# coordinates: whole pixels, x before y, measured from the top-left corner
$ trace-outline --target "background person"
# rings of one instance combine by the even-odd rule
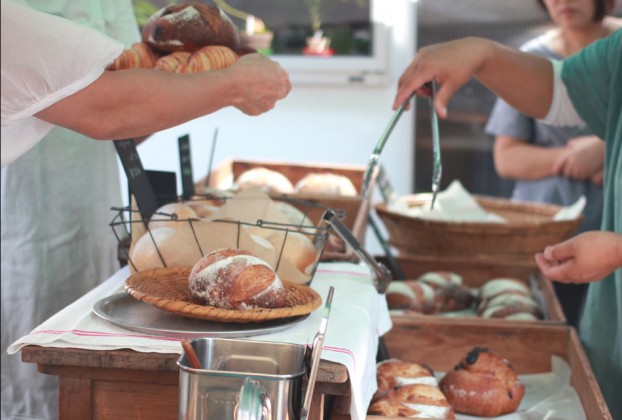
[[[582,196],[586,196],[587,202],[584,212],[584,220],[576,233],[600,228],[602,211],[602,180],[605,143],[584,126],[559,127],[546,124],[519,112],[499,98],[495,104],[486,127],[486,132],[495,136],[494,147],[494,161],[497,172],[501,177],[515,180],[512,199],[568,206],[574,203]],[[615,0],[576,0],[571,2],[555,0],[535,0],[547,13],[556,27],[522,45],[521,50],[549,58],[560,60],[576,53],[594,41],[607,36],[622,26],[622,20],[609,17],[615,6]],[[570,284],[554,282],[555,290],[570,325],[577,326],[588,284]]]

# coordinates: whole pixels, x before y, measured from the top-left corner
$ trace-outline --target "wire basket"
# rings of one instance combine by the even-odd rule
[[[285,203],[298,209],[305,216],[298,222],[287,223],[262,219],[257,220],[181,218],[175,213],[155,212],[147,224],[143,221],[138,210],[130,207],[112,208],[115,213],[110,225],[119,243],[119,260],[125,259],[133,273],[159,268],[191,267],[204,256],[217,249],[234,248],[246,250],[263,259],[276,271],[283,280],[298,284],[309,283],[314,275],[331,231],[330,226],[321,223],[323,213],[329,209],[316,203],[284,197],[271,201]],[[193,197],[181,204],[202,202],[210,203],[217,207],[234,200],[242,206],[253,205],[251,201],[244,203],[245,198],[207,194]]]
[[[556,221],[552,218],[562,207],[546,204],[514,202],[506,199],[476,196],[476,202],[487,211],[497,214],[506,219],[506,223],[457,222],[433,220],[411,217],[389,210],[385,204],[376,205],[375,210],[387,229],[388,235],[388,243],[399,251],[400,255],[474,256],[501,256],[532,261],[535,253],[540,252],[548,245],[554,244],[569,238],[580,225],[582,218]],[[423,205],[426,201],[415,196],[407,203],[412,207]]]

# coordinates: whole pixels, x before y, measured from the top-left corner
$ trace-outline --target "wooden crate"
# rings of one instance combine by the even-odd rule
[[[557,355],[568,363],[572,372],[570,382],[578,394],[588,419],[610,420],[612,419],[588,360],[574,328],[568,326],[535,324],[515,325],[476,325],[466,320],[456,319],[452,320],[422,317],[418,318],[394,316],[392,329],[383,337],[390,357],[407,361],[425,363],[437,371],[448,371],[474,347],[487,347],[507,358],[519,374],[541,373],[551,371],[551,355]],[[335,404],[334,415],[330,417],[335,420],[341,420],[349,418],[348,414],[341,411],[346,404],[341,401]],[[368,420],[391,419],[387,417],[367,416]]]
[[[294,185],[305,176],[311,173],[327,172],[348,177],[360,194],[366,167],[362,165],[314,163],[292,163],[264,160],[245,160],[227,159],[220,164],[211,172],[209,180],[209,187],[216,188],[220,186],[230,184],[242,173],[252,168],[262,167],[279,172],[288,178]],[[344,215],[343,222],[349,228],[360,243],[364,244],[368,221],[368,217],[371,205],[369,198],[353,197],[333,197],[321,195],[305,194],[290,194],[289,197],[313,201],[319,204],[339,211]],[[324,213],[317,212],[309,215],[312,220],[317,223]],[[199,188],[205,185],[205,178],[197,182],[197,193],[201,193]],[[375,176],[370,184],[370,190],[375,187]]]
[[[434,271],[449,271],[454,272],[462,276],[464,285],[471,287],[481,287],[486,281],[500,277],[515,277],[530,283],[540,297],[541,309],[546,318],[535,322],[540,323],[563,324],[567,322],[551,281],[543,277],[534,262],[521,259],[511,259],[480,257],[459,257],[453,256],[445,257],[425,256],[397,256],[396,260],[407,279],[415,279],[427,272]],[[478,323],[523,323],[526,321],[508,321],[501,319],[472,318],[467,318]],[[376,259],[387,264],[386,257],[377,257]],[[436,315],[426,315],[426,317],[441,317]]]

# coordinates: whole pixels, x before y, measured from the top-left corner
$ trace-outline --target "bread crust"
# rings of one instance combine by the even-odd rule
[[[190,2],[164,7],[148,19],[142,31],[142,41],[146,43],[151,47],[164,53],[168,53],[176,51],[185,51],[192,52],[208,45],[220,45],[228,47],[236,52],[240,45],[239,35],[235,26],[225,13],[215,6],[196,2]]]
[[[525,389],[511,365],[507,360],[486,348],[474,348],[466,357],[459,362],[453,370],[448,372],[441,380],[439,384],[440,388],[456,412],[483,417],[492,417],[515,412],[524,396]]]

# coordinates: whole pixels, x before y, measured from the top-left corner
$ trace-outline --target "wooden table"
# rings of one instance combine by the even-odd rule
[[[179,397],[178,393],[179,373],[176,363],[179,354],[143,353],[128,349],[110,350],[95,350],[43,347],[30,345],[21,349],[22,362],[37,363],[39,372],[59,376],[59,420],[136,419],[177,419]],[[346,367],[340,364],[322,360],[319,367],[310,418],[323,420],[327,396],[341,396],[347,399],[351,388]]]

